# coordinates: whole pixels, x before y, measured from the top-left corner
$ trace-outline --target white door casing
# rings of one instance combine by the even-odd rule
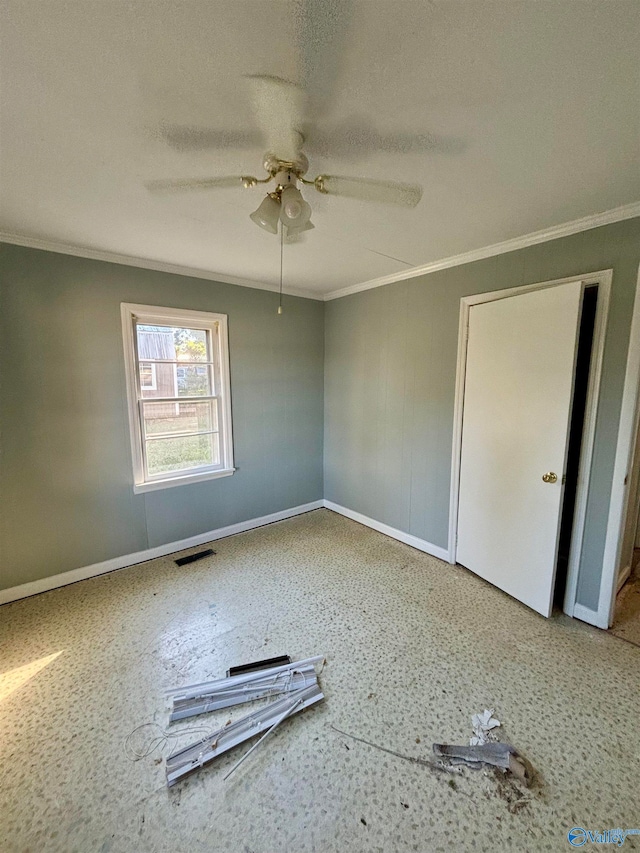
[[[465,378],[457,528],[457,561],[546,617],[551,611],[563,493],[563,483],[573,391],[575,364],[584,282],[572,282],[470,306]],[[542,474],[556,473],[557,482],[543,483]]]
[[[640,509],[640,430],[636,430],[635,444],[631,457],[627,479],[628,498],[625,524],[623,528],[616,588],[618,590],[629,576],[633,560],[634,548],[639,547],[640,537],[639,515]]]

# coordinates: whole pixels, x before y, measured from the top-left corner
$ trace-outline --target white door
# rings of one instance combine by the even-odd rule
[[[549,617],[551,610],[563,492],[563,478],[567,447],[583,287],[579,281],[470,306],[464,397],[456,561],[543,615]]]

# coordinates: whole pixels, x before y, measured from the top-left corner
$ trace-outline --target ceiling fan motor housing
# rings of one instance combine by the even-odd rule
[[[268,151],[264,156],[263,163],[264,170],[271,174],[276,175],[283,171],[289,170],[293,172],[298,176],[306,174],[309,168],[309,162],[306,156],[300,151],[294,160],[284,160],[280,158],[272,151]]]
[[[289,187],[297,187],[297,175],[290,169],[286,169],[278,172],[274,177],[277,189],[279,190],[283,190]]]

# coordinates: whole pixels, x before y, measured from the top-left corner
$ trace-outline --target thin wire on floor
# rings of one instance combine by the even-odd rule
[[[133,729],[126,737],[124,743],[125,754],[132,761],[138,761],[148,756],[158,749],[162,753],[167,746],[185,736],[201,733],[203,743],[212,733],[212,729],[205,727],[190,727],[172,731],[164,729],[157,723],[149,722],[140,725]],[[155,729],[156,736],[149,734],[147,739],[138,747],[134,744],[137,734],[146,729]]]

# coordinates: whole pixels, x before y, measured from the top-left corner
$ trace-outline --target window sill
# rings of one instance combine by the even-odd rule
[[[236,469],[234,468],[224,469],[197,473],[155,481],[135,484],[133,488],[135,494],[144,493],[173,487],[183,485],[191,484],[233,475]]]

